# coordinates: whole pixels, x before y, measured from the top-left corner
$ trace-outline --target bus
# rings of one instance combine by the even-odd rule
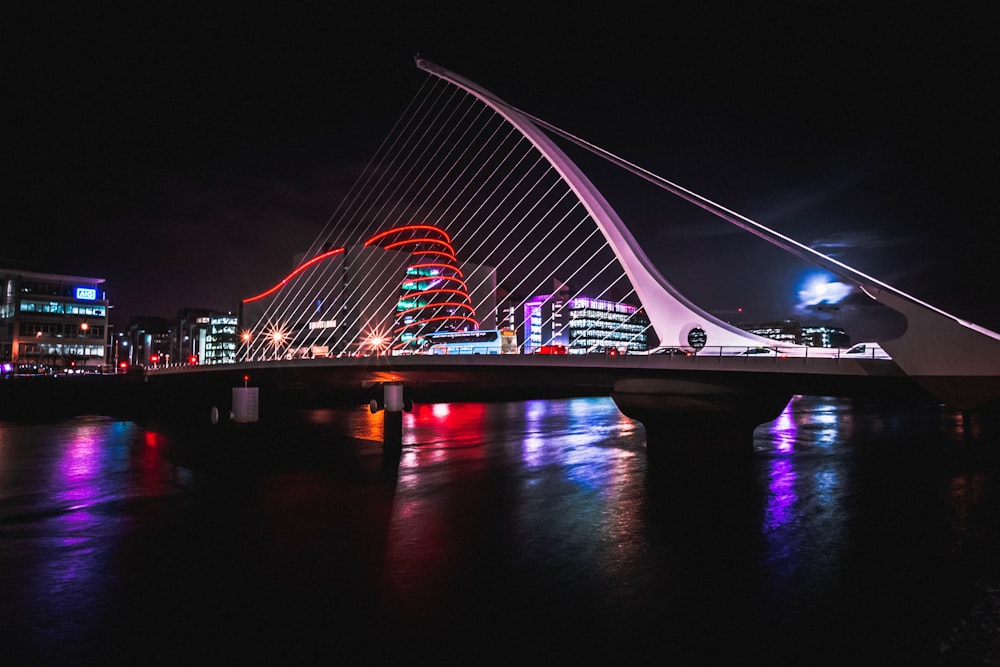
[[[503,339],[509,333],[495,329],[491,330],[459,331],[442,331],[424,334],[420,354],[501,354],[503,350]]]

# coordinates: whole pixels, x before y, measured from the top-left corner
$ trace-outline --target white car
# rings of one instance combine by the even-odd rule
[[[890,355],[888,355],[878,343],[870,342],[864,342],[856,344],[844,352],[844,356],[848,357],[859,358],[884,359],[891,359]]]
[[[782,357],[787,356],[787,354],[781,353],[772,348],[764,347],[751,347],[737,353],[736,356],[765,356],[776,357],[780,356]]]

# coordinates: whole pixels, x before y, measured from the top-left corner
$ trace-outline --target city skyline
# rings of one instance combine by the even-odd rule
[[[489,27],[422,7],[331,15],[295,15],[264,8],[225,24],[223,15],[135,15],[21,16],[10,25],[16,123],[11,131],[11,220],[0,262],[29,270],[105,277],[114,319],[132,315],[171,315],[185,306],[230,310],[288,273],[292,257],[310,244],[423,79],[411,61],[416,52],[481,84],[522,109],[963,318],[1000,329],[994,293],[997,282],[988,232],[997,219],[985,167],[998,153],[985,86],[993,49],[987,17],[913,9],[904,16],[877,9],[849,15],[832,7],[809,14],[761,10],[746,14],[688,9],[653,27],[625,10],[615,17],[559,17],[537,13],[534,22],[495,15]],[[801,318],[806,270],[783,267],[724,224],[616,178],[593,177],[663,273],[700,306],[731,320],[760,321],[782,316]]]

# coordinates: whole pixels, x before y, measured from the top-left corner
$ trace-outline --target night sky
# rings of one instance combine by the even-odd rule
[[[482,85],[507,102],[948,311],[993,329],[1000,330],[1000,274],[996,260],[998,128],[996,11],[942,2],[906,10],[801,1],[713,12],[706,3],[565,5],[459,4],[412,3],[383,10],[329,6],[319,12],[290,11],[282,4],[213,9],[170,2],[139,10],[99,9],[85,3],[59,8],[8,9],[1,28],[3,41],[5,191],[0,266],[105,278],[116,324],[135,314],[171,316],[185,306],[235,310],[238,300],[271,286],[291,269],[292,256],[309,245],[426,77],[412,63],[417,53]],[[645,186],[592,176],[665,274],[700,305],[732,321],[814,316],[848,320],[849,312],[804,312],[798,302],[804,268],[785,265],[757,240]]]

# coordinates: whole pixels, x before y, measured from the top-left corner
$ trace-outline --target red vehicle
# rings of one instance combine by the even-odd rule
[[[563,345],[543,345],[538,348],[535,354],[568,354],[567,348]]]

